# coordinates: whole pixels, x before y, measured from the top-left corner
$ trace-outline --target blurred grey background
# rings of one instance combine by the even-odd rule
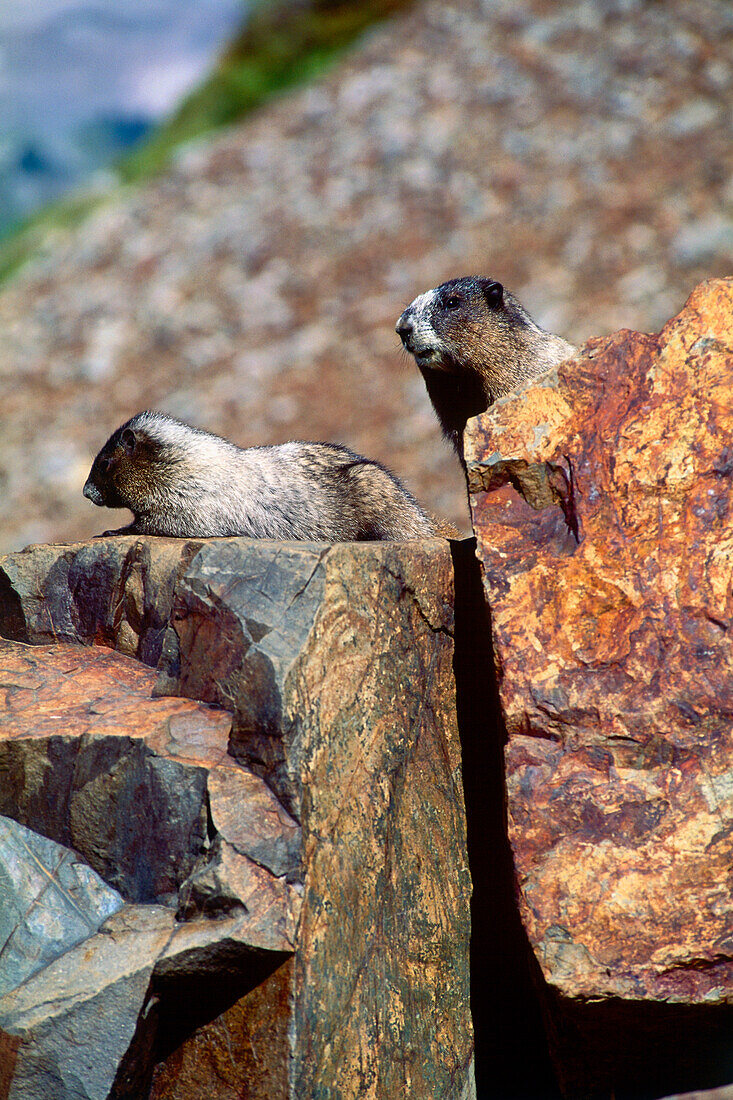
[[[21,218],[75,186],[88,186],[91,177],[145,136],[206,74],[223,44],[237,30],[244,17],[244,0],[88,0],[0,0],[0,235]]]

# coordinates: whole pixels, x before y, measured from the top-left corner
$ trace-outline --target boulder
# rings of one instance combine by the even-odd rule
[[[190,700],[151,698],[156,673],[136,661],[104,648],[67,643],[33,646],[8,641],[0,643],[0,667],[7,703],[0,717],[0,799],[3,811],[16,820],[1,819],[0,875],[9,887],[4,908],[0,1054],[9,1098],[122,1096],[135,1100],[147,1094],[154,1066],[191,1033],[250,992],[291,953],[302,888],[285,880],[298,878],[301,832],[260,778],[239,767],[226,752],[232,718],[225,712]],[[122,907],[131,901],[116,921],[103,920]],[[47,837],[73,845],[73,853]]]
[[[452,664],[452,561],[447,543],[310,545],[216,540],[203,546],[177,584],[169,630],[164,641],[159,689],[233,708],[231,754],[266,780],[302,827],[303,901],[293,971],[293,1096],[352,1095],[459,1097],[469,1088],[472,1041],[468,999],[469,882]]]
[[[657,336],[625,331],[591,342],[572,360],[496,405],[467,426],[466,453],[473,520],[491,618],[496,672],[507,738],[505,757],[509,826],[523,924],[549,990],[555,1051],[567,1092],[584,1096],[629,1090],[649,1096],[726,1082],[720,1055],[733,1001],[733,907],[729,879],[733,850],[733,588],[733,280],[717,280],[699,286],[683,310]],[[678,1042],[683,1021],[690,1042]]]
[[[174,913],[162,907],[126,906],[99,931],[77,946],[64,953],[0,1000],[0,1056],[6,1100],[107,1100],[119,1067],[131,1044],[157,957],[164,951],[174,929]]]
[[[181,700],[159,700],[150,698],[156,674],[142,665],[105,648],[74,645],[32,646],[7,641],[0,644],[0,669],[7,703],[0,713],[0,811],[34,830],[74,849],[129,902],[172,902],[181,884],[191,872],[207,839],[207,776],[210,769],[227,760],[227,744],[231,722],[226,712]]]
[[[124,536],[62,546],[33,545],[20,552],[0,558],[0,637],[36,644],[70,641],[111,647],[154,667],[159,660],[162,638],[168,623],[174,587],[178,576],[199,548],[200,541]]]
[[[240,915],[213,922],[208,920],[179,924],[170,908],[152,905],[125,905],[82,943],[64,952],[0,1000],[0,1078],[7,1100],[119,1100],[137,1100],[149,1094],[154,1061],[173,1044],[178,1045],[186,1029],[193,1029],[235,990],[262,985],[263,961],[251,952],[246,917]]]
[[[142,1096],[154,1071],[153,1096],[235,1096],[245,1081],[248,1094],[305,1098],[329,1094],[467,1100],[474,1095],[468,961],[470,887],[453,672],[453,566],[447,542],[320,546],[213,539],[197,547],[179,541],[120,537],[69,547],[36,547],[0,560],[0,632],[11,639],[0,648],[10,709],[0,751],[9,782],[0,783],[0,811],[82,854],[139,914],[163,901],[176,925],[176,943],[204,928],[215,946],[232,920],[240,927],[228,981],[218,971],[195,973],[195,944],[180,980],[159,951],[141,952],[138,1013],[116,1052],[115,1096]],[[10,1014],[7,1032],[30,1052],[36,1031],[23,1032],[21,1015]],[[224,1046],[234,1061],[228,1084],[215,1084]],[[181,989],[201,1010],[183,1013]]]

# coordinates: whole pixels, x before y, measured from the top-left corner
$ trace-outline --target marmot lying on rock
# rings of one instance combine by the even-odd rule
[[[180,537],[240,536],[288,540],[335,541],[422,539],[449,532],[447,526],[431,519],[393,473],[381,465],[338,445],[302,442],[242,449],[222,438],[187,425],[159,412],[143,411],[116,430],[94,460],[83,494],[99,506],[131,509],[135,521],[106,535],[134,533]]]

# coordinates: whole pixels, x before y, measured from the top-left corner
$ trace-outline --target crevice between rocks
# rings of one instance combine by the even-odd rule
[[[451,542],[455,582],[455,638],[454,667],[467,819],[469,865],[473,883],[471,910],[471,1004],[475,1035],[477,1100],[557,1100],[561,1096],[550,1060],[539,998],[532,970],[539,971],[521,923],[516,899],[513,866],[506,827],[503,751],[506,735],[499,705],[491,644],[491,628],[473,539]]]
[[[568,1097],[592,1100],[656,1100],[678,1094],[713,1088],[730,1083],[733,1077],[733,1005],[696,1005],[613,999],[594,1003],[568,1000],[551,993],[551,1014],[553,1022],[553,1043],[562,1071],[563,1090]]]

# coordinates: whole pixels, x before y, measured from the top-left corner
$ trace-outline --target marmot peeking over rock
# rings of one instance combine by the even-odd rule
[[[418,296],[400,316],[395,328],[406,350],[415,357],[444,433],[452,442],[463,461],[463,432],[468,419],[487,409],[497,398],[509,392],[522,382],[541,374],[573,354],[577,349],[562,338],[545,331],[536,324],[518,300],[497,282],[486,277],[464,277],[447,282]]]
[[[85,496],[99,506],[131,509],[135,518],[130,525],[104,534],[136,533],[180,537],[240,536],[289,540],[335,541],[424,539],[442,532],[390,470],[339,445],[299,442],[241,449],[222,438],[187,425],[159,412],[145,411],[137,414],[115,431],[95,459],[83,491]]]

